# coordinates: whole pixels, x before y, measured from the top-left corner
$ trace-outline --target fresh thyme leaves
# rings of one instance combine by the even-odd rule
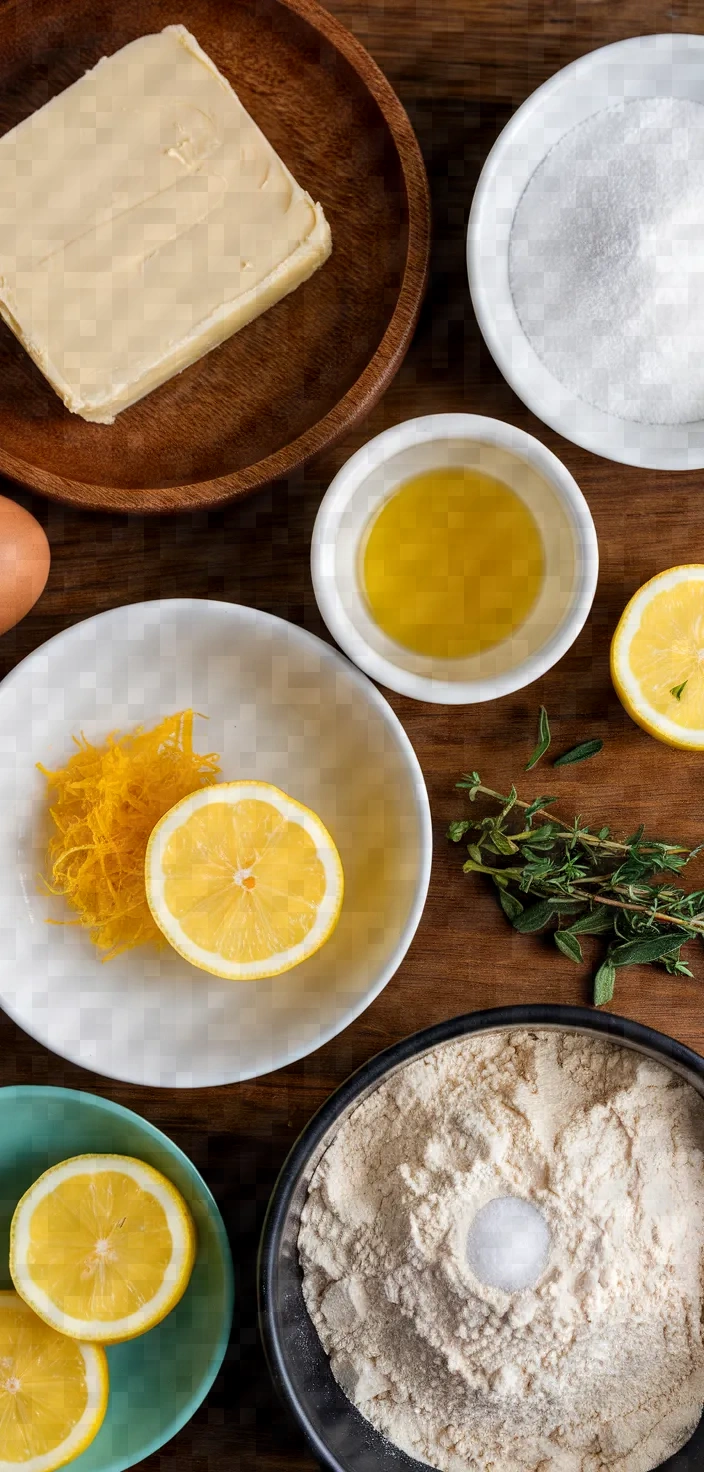
[[[508,919],[513,923],[522,914],[524,907],[520,901],[506,890],[499,889],[499,902]]]
[[[616,946],[610,950],[610,958],[614,966],[619,966],[654,962],[673,952],[678,951],[681,943],[679,934],[655,934],[650,937],[645,936],[639,939],[633,939]]]
[[[605,934],[613,930],[613,917],[604,905],[594,910],[588,910],[569,927],[569,932],[574,935],[585,934]]]
[[[556,767],[580,762],[589,758],[601,751],[603,747],[603,740],[595,739],[584,742],[573,748],[556,759],[553,764]]]
[[[616,977],[616,969],[612,962],[607,959],[600,966],[594,978],[594,1006],[601,1006],[611,1001],[613,997]]]
[[[539,736],[538,741],[525,768],[526,772],[532,770],[549,749],[551,742],[551,732],[546,708],[541,705],[539,715]],[[603,747],[603,741],[599,739],[584,742],[573,748],[556,759],[553,764],[556,767],[581,762],[600,752]],[[679,700],[684,684],[679,688],[679,693],[675,690],[671,691]]]
[[[543,929],[558,915],[562,913],[574,913],[580,909],[580,902],[563,899],[551,898],[540,901],[526,909],[513,923],[515,929],[522,933],[531,933]]]
[[[685,688],[689,680],[684,680],[681,684],[671,688],[670,692],[676,700],[680,701]]]
[[[618,967],[637,964],[661,964],[670,974],[692,976],[680,950],[690,939],[704,935],[704,890],[686,892],[674,879],[699,850],[645,837],[642,825],[624,841],[615,840],[608,825],[594,831],[577,816],[570,824],[547,810],[557,799],[544,795],[527,802],[519,798],[514,785],[506,796],[484,785],[476,770],[456,783],[474,803],[479,796],[490,799],[499,811],[473,819],[459,819],[449,825],[448,836],[455,843],[467,838],[467,854],[463,871],[485,874],[494,881],[502,910],[517,932],[528,935],[552,927],[556,947],[578,965],[583,959],[580,936],[592,934],[607,937],[607,953],[594,978],[594,1004],[600,1006],[612,1001]]]
[[[539,716],[539,738],[537,743],[529,760],[526,764],[525,770],[529,771],[536,765],[549,748],[551,740],[551,736],[549,722],[547,712],[545,707],[541,705]]]
[[[583,955],[580,942],[577,936],[568,930],[564,931],[557,930],[554,934],[555,943],[559,950],[569,958],[578,963],[583,963]]]

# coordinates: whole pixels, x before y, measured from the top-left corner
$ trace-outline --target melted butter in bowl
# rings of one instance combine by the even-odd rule
[[[427,471],[404,482],[382,505],[369,524],[361,553],[361,576],[370,614],[379,627],[401,647],[436,659],[465,658],[495,647],[517,631],[534,607],[544,581],[545,561],[541,532],[528,504],[505,483],[481,470],[458,466]]]
[[[572,477],[552,453],[527,434],[501,422],[470,415],[437,415],[401,424],[367,444],[341,469],[322,502],[313,535],[312,570],[317,601],[326,624],[345,652],[372,677],[400,693],[440,703],[472,703],[498,697],[531,683],[560,659],[582,628],[594,595],[598,563],[596,535],[589,509]]]

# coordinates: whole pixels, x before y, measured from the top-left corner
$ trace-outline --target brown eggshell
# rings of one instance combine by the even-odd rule
[[[14,627],[30,610],[40,596],[46,584],[50,566],[50,547],[44,530],[33,516],[21,506],[8,498],[0,496],[0,635]]]

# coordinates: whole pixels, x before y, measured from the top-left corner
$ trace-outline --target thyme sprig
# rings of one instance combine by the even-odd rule
[[[519,798],[514,785],[506,796],[483,784],[477,771],[465,775],[455,786],[468,792],[471,803],[481,794],[499,804],[499,814],[455,821],[449,825],[448,836],[455,843],[472,834],[463,871],[486,874],[495,884],[502,909],[516,930],[522,933],[538,932],[555,923],[554,942],[563,955],[579,964],[584,960],[579,935],[598,934],[609,937],[606,955],[594,978],[594,1005],[601,1005],[612,1000],[618,967],[635,964],[662,964],[670,975],[693,975],[680,953],[685,943],[704,934],[704,890],[686,891],[673,880],[704,845],[693,848],[645,837],[643,826],[623,841],[614,838],[608,825],[595,831],[576,816],[571,825],[547,809],[558,799],[542,795],[529,802]]]
[[[548,715],[545,707],[541,705],[539,713],[539,730],[538,741],[525,767],[526,772],[531,770],[540,760],[549,748],[551,741],[551,734]]]

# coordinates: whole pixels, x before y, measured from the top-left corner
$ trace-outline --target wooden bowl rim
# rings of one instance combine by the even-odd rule
[[[385,75],[360,41],[316,0],[276,0],[278,4],[304,19],[344,56],[376,102],[396,146],[407,196],[408,234],[403,277],[393,313],[379,345],[361,375],[326,415],[281,449],[243,469],[219,477],[167,487],[132,488],[88,483],[52,473],[6,452],[0,443],[0,473],[52,500],[93,511],[174,514],[221,505],[249,493],[301,467],[304,462],[333,444],[369,412],[396,374],[410,345],[427,282],[430,247],[430,199],[428,182],[421,151],[407,113]]]

